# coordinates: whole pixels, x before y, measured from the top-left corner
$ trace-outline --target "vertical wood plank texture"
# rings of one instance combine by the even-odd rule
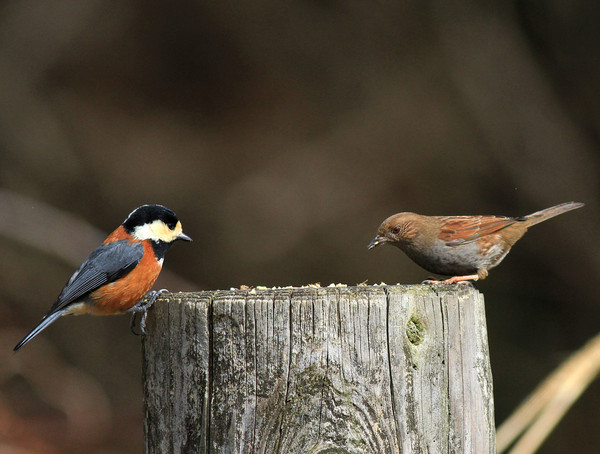
[[[143,337],[143,370],[145,409],[145,445],[147,453],[374,453],[495,453],[492,383],[482,294],[464,286],[390,286],[372,287],[303,288],[249,291],[223,291],[177,294],[161,297],[148,316],[148,336]]]

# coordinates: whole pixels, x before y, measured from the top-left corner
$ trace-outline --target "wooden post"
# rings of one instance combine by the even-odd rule
[[[280,453],[285,454],[324,453],[420,453],[495,453],[495,435],[492,388],[483,297],[477,290],[463,286],[414,286],[307,288],[180,293],[160,298],[148,315],[148,335],[143,338],[143,371],[145,406],[145,453]]]

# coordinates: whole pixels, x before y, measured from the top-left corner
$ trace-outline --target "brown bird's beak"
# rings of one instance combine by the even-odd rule
[[[369,250],[381,244],[385,243],[389,241],[385,236],[378,235],[369,243],[368,248]]]
[[[190,237],[182,232],[177,237],[178,240],[182,240],[190,242],[193,241]]]

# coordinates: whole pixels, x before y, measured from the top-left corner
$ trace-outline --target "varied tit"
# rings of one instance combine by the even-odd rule
[[[109,315],[130,312],[143,312],[143,316],[159,294],[153,291],[145,298],[155,282],[161,270],[166,251],[178,240],[191,241],[191,238],[183,233],[181,223],[173,211],[161,205],[144,205],[135,209],[116,230],[111,233],[99,247],[95,249],[68,281],[55,302],[39,324],[14,347],[14,352],[18,350],[62,315],[76,315],[88,313],[94,315]]]

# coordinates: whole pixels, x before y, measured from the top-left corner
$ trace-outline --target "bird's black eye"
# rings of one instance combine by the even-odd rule
[[[401,227],[400,226],[396,226],[392,228],[392,233],[396,235],[400,233],[401,229]]]
[[[174,222],[170,222],[166,224],[167,226],[170,230],[174,230],[176,226],[176,223]]]

